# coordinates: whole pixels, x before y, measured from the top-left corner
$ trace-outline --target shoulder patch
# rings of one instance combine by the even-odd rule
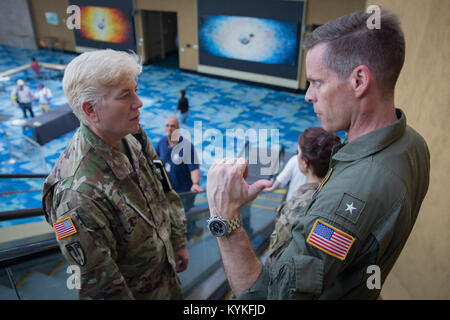
[[[359,199],[345,192],[342,197],[338,207],[335,213],[340,216],[350,221],[354,224],[356,224],[365,206],[365,201]]]
[[[77,264],[81,266],[85,266],[86,262],[86,256],[82,247],[79,241],[75,241],[65,246],[70,255]]]
[[[69,236],[73,234],[77,233],[77,231],[70,217],[66,218],[58,221],[53,224],[54,229],[58,240]]]
[[[341,260],[345,260],[346,257],[351,247],[354,242],[355,238],[344,232],[318,219],[314,225],[307,239],[307,243]]]

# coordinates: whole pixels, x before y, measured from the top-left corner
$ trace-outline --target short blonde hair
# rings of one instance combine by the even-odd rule
[[[95,106],[100,105],[102,101],[109,89],[128,79],[136,79],[138,75],[142,72],[142,65],[140,57],[132,52],[129,53],[110,49],[87,52],[83,53],[72,60],[66,67],[62,83],[64,92],[74,113],[80,121],[87,125],[89,124],[81,107],[83,102],[89,102]]]

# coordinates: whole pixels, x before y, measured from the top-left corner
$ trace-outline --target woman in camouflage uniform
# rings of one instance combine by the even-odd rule
[[[266,261],[266,266],[269,266],[272,261],[282,249],[286,247],[292,239],[291,228],[297,218],[301,213],[302,209],[305,208],[315,191],[319,186],[321,181],[327,173],[332,149],[335,145],[340,144],[340,138],[334,134],[330,133],[319,127],[312,127],[307,129],[298,137],[298,163],[300,171],[307,177],[307,182],[298,189],[295,196],[290,200],[283,203],[277,210],[276,217],[277,221],[273,232],[271,235],[268,257]]]

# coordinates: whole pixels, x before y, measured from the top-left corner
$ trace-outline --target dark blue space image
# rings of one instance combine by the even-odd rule
[[[220,57],[264,63],[295,66],[297,62],[297,25],[269,19],[216,15],[218,16],[204,16],[200,18],[201,24],[199,34],[199,39],[200,49],[207,53]]]

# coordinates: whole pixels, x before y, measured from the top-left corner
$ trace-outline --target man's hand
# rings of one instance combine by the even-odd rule
[[[249,186],[245,181],[248,175],[248,165],[244,158],[227,158],[220,160],[216,160],[209,170],[207,178],[207,195],[211,216],[220,216],[226,218],[233,218],[239,216],[239,210],[242,206],[256,198],[259,192],[265,188],[272,186],[272,181],[262,179],[255,182]]]
[[[198,184],[196,183],[197,184],[193,184],[190,190],[191,190],[191,192],[201,193],[205,192],[203,188]]]
[[[187,269],[189,258],[189,254],[187,248],[188,247],[183,247],[179,249],[178,249],[174,252],[174,256],[176,264],[176,270],[178,273],[182,272]]]

